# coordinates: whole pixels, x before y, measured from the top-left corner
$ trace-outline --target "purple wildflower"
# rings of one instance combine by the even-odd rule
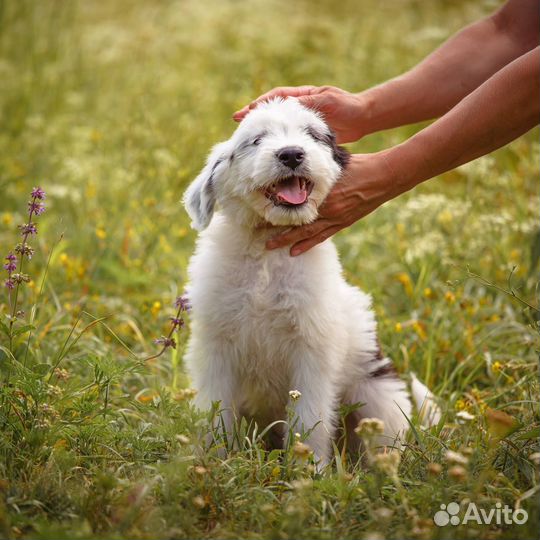
[[[16,261],[17,263],[17,258],[11,251],[5,258],[8,262],[4,265],[4,269],[6,269],[9,274],[10,274],[16,270],[17,266]]]
[[[175,303],[175,307],[182,311],[189,311],[191,307],[190,303],[189,305],[189,300],[186,295],[184,295],[176,298]]]
[[[22,235],[30,235],[37,234],[37,230],[36,225],[32,222],[18,226]]]
[[[154,340],[154,344],[161,345],[165,348],[171,347],[176,349],[176,341],[175,339],[170,337],[162,336],[163,337]]]
[[[36,187],[32,189],[31,196],[32,198],[42,200],[46,198],[46,194],[44,190],[43,191],[40,187]]]
[[[45,210],[45,206],[43,203],[33,200],[28,202],[28,207],[30,214],[33,214],[37,216],[41,215]]]
[[[170,317],[171,323],[173,330],[182,328],[185,324],[185,322],[182,318],[176,317]]]
[[[7,288],[11,290],[13,290],[15,287],[15,281],[12,279],[10,278],[6,280],[5,279],[4,286]]]

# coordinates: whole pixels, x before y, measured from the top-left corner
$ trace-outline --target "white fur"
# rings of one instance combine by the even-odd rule
[[[333,155],[331,145],[314,139],[305,129],[309,126],[319,133],[329,135],[329,130],[320,117],[294,100],[274,101],[258,107],[247,116],[230,140],[215,147],[204,169],[186,192],[185,201],[195,227],[201,230],[195,253],[190,262],[188,294],[192,306],[190,339],[186,356],[187,365],[197,392],[196,405],[204,410],[217,400],[225,412],[226,429],[230,430],[234,416],[246,415],[264,424],[284,418],[286,404],[294,406],[301,430],[312,430],[308,441],[321,465],[328,461],[331,449],[330,442],[335,433],[336,411],[339,404],[364,403],[359,412],[361,416],[378,417],[384,421],[387,445],[405,431],[413,408],[404,382],[392,375],[375,377],[371,375],[391,361],[379,356],[375,320],[369,296],[345,282],[336,250],[331,241],[326,241],[299,257],[291,258],[287,249],[265,250],[265,241],[285,226],[307,223],[316,218],[318,208],[342,172]],[[284,173],[275,152],[290,145],[303,147],[306,156],[300,172],[315,184],[307,202],[302,208],[283,208],[272,204],[260,190]],[[300,390],[301,396],[297,402],[289,402],[290,390]],[[212,217],[216,203],[222,209]],[[418,385],[415,394],[422,393]]]

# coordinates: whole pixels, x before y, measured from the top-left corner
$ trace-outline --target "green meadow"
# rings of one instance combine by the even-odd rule
[[[540,146],[538,128],[502,149],[430,181],[386,205],[335,237],[348,281],[372,293],[383,347],[404,377],[412,371],[439,395],[444,415],[439,425],[425,431],[414,421],[401,459],[373,458],[362,466],[337,452],[332,466],[319,475],[299,446],[268,452],[261,431],[237,425],[237,449],[224,456],[205,442],[210,416],[195,411],[182,360],[190,322],[175,335],[178,345],[155,357],[160,350],[153,340],[168,333],[175,300],[183,291],[195,237],[180,201],[186,187],[199,171],[211,146],[233,133],[232,112],[276,85],[329,84],[357,91],[393,77],[414,65],[458,29],[493,10],[499,2],[391,0],[386,1],[184,0],[64,0],[0,0],[0,255],[3,259],[21,240],[19,225],[28,222],[27,202],[34,186],[46,191],[46,211],[34,220],[39,232],[28,240],[35,252],[21,271],[29,276],[16,290],[0,289],[0,538],[11,539],[421,539],[530,539],[538,537],[539,493],[538,277],[540,246],[538,211]],[[499,504],[528,512],[527,523],[436,525],[432,516],[451,501],[488,510]],[[353,152],[373,152],[398,143],[422,128],[417,125],[371,135],[348,147]]]

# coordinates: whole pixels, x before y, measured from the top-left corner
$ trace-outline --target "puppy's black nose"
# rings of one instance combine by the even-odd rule
[[[277,152],[277,156],[280,161],[289,168],[294,169],[300,165],[304,161],[305,154],[302,148],[297,146],[293,146],[289,147],[285,147]]]

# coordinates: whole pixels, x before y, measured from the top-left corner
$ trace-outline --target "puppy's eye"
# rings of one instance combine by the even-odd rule
[[[252,144],[256,146],[260,144],[262,140],[262,136],[258,136],[260,137],[255,138],[252,143]]]

